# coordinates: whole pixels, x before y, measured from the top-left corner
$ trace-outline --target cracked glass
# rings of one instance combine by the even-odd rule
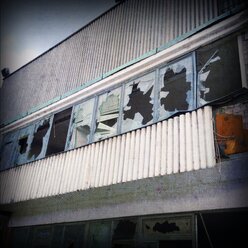
[[[84,145],[89,143],[90,135],[91,132],[92,118],[94,106],[94,98],[77,105],[74,107],[73,116],[71,127],[70,137],[69,138],[69,149],[76,148]]]
[[[154,101],[154,93],[155,71],[144,76],[138,78],[130,82],[125,85],[125,90],[123,110],[122,121],[122,132],[124,132],[142,127],[152,123],[154,115],[153,109]]]
[[[160,86],[159,109],[159,120],[164,119],[179,111],[185,111],[189,110],[193,108],[193,65],[192,56],[190,56],[185,58],[171,64],[161,69],[159,75]]]
[[[198,91],[197,95],[198,107],[212,101],[226,96],[242,88],[242,84],[241,77],[239,57],[237,38],[235,37],[228,37],[201,48],[196,51],[197,59],[198,81]]]
[[[117,88],[99,96],[97,111],[96,124],[94,136],[94,141],[100,140],[104,138],[112,136],[117,134],[117,127],[119,115],[120,102],[121,88]]]

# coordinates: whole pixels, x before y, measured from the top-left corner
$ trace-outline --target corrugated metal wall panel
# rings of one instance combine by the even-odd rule
[[[129,0],[119,5],[74,35],[18,71],[5,80],[0,93],[1,117],[1,122],[14,118],[19,114],[27,112],[32,108],[40,105],[77,87],[90,80],[97,78],[103,74],[140,56],[156,48],[161,46],[171,40],[214,18],[221,12],[218,6],[223,6],[216,0],[155,0]]]
[[[15,202],[63,194],[70,192],[120,183],[150,177],[201,169],[215,165],[215,156],[211,107],[208,106],[201,109],[172,118],[156,124],[96,143],[56,155],[15,168],[0,173],[0,204],[6,203]]]

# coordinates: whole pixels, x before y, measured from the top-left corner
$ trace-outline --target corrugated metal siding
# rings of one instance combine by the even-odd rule
[[[109,71],[134,59],[168,42],[217,16],[219,11],[217,1],[218,0],[130,0],[119,5],[77,33],[73,36],[29,64],[6,79],[0,93],[1,116],[0,123],[12,119],[20,114],[28,111],[32,108],[48,101],[67,92],[88,81],[96,78]]]
[[[62,194],[79,190],[125,182],[144,178],[207,168],[215,165],[215,156],[211,107],[208,106],[191,113],[187,113],[153,125],[80,148],[49,157],[44,159],[2,172],[0,175],[0,204],[6,203],[16,202]]]

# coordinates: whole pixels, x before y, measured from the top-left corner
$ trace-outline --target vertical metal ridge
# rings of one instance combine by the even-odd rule
[[[202,24],[206,23],[225,11],[229,10],[228,7],[238,6],[239,1],[228,1],[226,7],[222,4],[219,4],[220,9],[218,11],[218,5],[216,0],[206,0],[146,1],[127,1],[113,9],[63,42],[18,71],[5,80],[8,81],[1,90],[0,104],[3,106],[2,121],[12,119],[20,113],[24,113],[36,106],[43,104],[56,97],[64,94],[70,91],[86,82],[98,77],[105,73],[114,69],[168,42]],[[15,97],[6,97],[11,95],[11,91],[19,94]],[[9,111],[9,106],[13,107],[14,111]],[[22,98],[22,105],[17,101]],[[49,86],[53,84],[53,89]]]
[[[161,175],[165,175],[167,170],[167,140],[168,135],[167,130],[168,132],[167,127],[167,123],[168,123],[167,121],[163,121],[162,124],[162,140],[161,147],[162,145],[161,150],[162,150],[161,159]]]
[[[145,131],[146,131],[145,146],[145,156],[144,161],[143,174],[143,178],[147,178],[149,174],[148,175],[149,171],[149,162],[150,152],[150,148],[151,132],[151,128],[152,127],[148,126]]]
[[[180,134],[179,132],[180,145],[180,149],[179,168],[180,172],[182,172],[186,171],[186,141],[185,132],[186,134],[185,125],[185,115],[180,115],[179,120],[179,126]]]
[[[126,134],[125,133],[126,138],[125,147],[125,153],[123,167],[122,182],[126,182],[127,181],[128,169],[129,156],[130,142],[130,136],[131,136],[130,132]]]
[[[109,185],[108,184],[108,178],[110,170],[111,157],[111,153],[113,148],[112,147],[112,142],[113,138],[111,138],[107,140],[106,145],[107,147],[106,158],[104,167],[105,169],[103,177],[103,186]]]
[[[190,113],[186,113],[185,117],[186,121],[185,125],[186,133],[186,171],[188,171],[192,170],[193,159],[192,148],[192,130],[191,121],[191,117]]]
[[[145,160],[145,133],[146,129],[144,128],[140,130],[140,140],[139,153],[139,157],[138,162],[139,160],[138,169],[138,177],[136,178],[140,179],[143,178],[143,171]]]
[[[179,119],[178,117],[174,117],[173,120],[173,173],[178,173],[179,171],[179,144],[180,146],[179,137]]]
[[[199,152],[198,131],[198,127],[197,123],[196,112],[194,111],[191,113],[192,119],[191,118],[192,124],[192,139],[193,157],[193,169],[195,170],[199,169],[199,163],[200,165],[199,156]]]
[[[163,151],[162,150],[162,126],[161,122],[158,122],[156,126],[157,127],[156,131],[156,135],[155,140],[156,140],[155,145],[155,161],[154,176],[159,176],[161,173],[161,155]]]
[[[171,174],[173,171],[173,120],[172,118],[168,120],[168,124],[167,129],[168,127],[167,145],[167,169],[166,174]]]
[[[99,156],[98,152],[99,154],[99,141],[98,143],[94,143],[92,144],[94,147],[94,156],[93,158],[91,167],[92,167],[91,169],[89,185],[90,189],[92,187],[94,187],[95,181],[96,172],[97,166],[98,154]]]
[[[132,180],[136,180],[138,179],[139,167],[139,162],[140,148],[141,144],[140,143],[140,134],[141,132],[139,128],[135,133],[134,148],[135,148],[134,155],[133,167],[132,176]]]
[[[127,176],[126,180],[129,181],[133,180],[132,179],[133,174],[133,170],[134,162],[136,154],[135,153],[136,149],[135,144],[135,137],[136,131],[132,131],[130,134],[130,144],[128,157],[127,170]]]
[[[99,187],[129,181],[156,176],[206,168],[214,166],[216,162],[215,157],[212,117],[212,111],[211,107],[207,106],[190,113],[183,114],[144,128],[133,131],[92,144],[62,153],[15,168],[0,173],[0,202],[5,203],[16,202],[72,192],[78,190],[83,190],[93,187]]]
[[[113,184],[116,184],[118,181],[118,168],[120,167],[119,160],[120,151],[121,143],[121,136],[117,136],[116,139],[116,149],[114,154],[115,158],[113,164],[114,168],[113,169]]]
[[[155,174],[155,157],[156,141],[156,124],[155,124],[151,126],[151,133],[150,146],[149,151],[150,149],[149,164],[148,175],[149,177],[153,177]]]
[[[111,152],[109,160],[109,171],[108,176],[106,180],[107,180],[107,185],[110,185],[114,183],[114,173],[115,159],[117,154],[116,150],[117,144],[116,145],[117,141],[117,137],[113,137],[112,141],[111,144],[112,142]]]

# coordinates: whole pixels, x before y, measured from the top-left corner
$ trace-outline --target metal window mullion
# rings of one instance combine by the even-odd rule
[[[98,107],[99,97],[101,95],[97,95],[93,98],[95,98],[94,102],[93,113],[91,123],[91,130],[89,138],[89,143],[92,143],[94,140],[93,139],[95,131],[96,125],[97,115],[97,111]]]
[[[50,137],[52,131],[53,125],[54,115],[56,114],[53,114],[49,119],[50,126],[47,132],[47,133],[43,138],[44,142],[42,148],[41,147],[41,152],[34,160],[40,159],[46,157],[46,154],[47,150]],[[44,121],[47,119],[42,120]],[[44,137],[48,136],[47,137],[47,138]],[[38,127],[40,126],[39,124]],[[44,145],[44,149],[43,147]],[[38,128],[37,129],[38,131]]]
[[[74,112],[75,110],[78,105],[73,105],[72,108],[71,112],[70,121],[67,133],[66,142],[65,146],[64,151],[66,151],[70,149],[71,149],[71,145],[69,139],[70,136],[73,131],[74,126],[72,120],[73,122]]]
[[[154,90],[154,99],[153,112],[154,114],[153,119],[153,123],[156,123],[158,121],[159,117],[159,96],[160,90],[159,73],[160,71],[158,67],[155,71],[155,75]]]
[[[124,82],[121,86],[121,92],[120,101],[119,112],[119,116],[117,124],[117,135],[121,134],[122,123],[122,119],[123,115],[122,117],[123,112],[124,102],[125,87],[125,83]]]
[[[196,109],[198,104],[197,98],[198,94],[198,76],[196,66],[197,68],[196,63],[196,53],[195,50],[192,54],[192,58],[193,70],[193,84],[192,82],[193,88],[193,109]]]

